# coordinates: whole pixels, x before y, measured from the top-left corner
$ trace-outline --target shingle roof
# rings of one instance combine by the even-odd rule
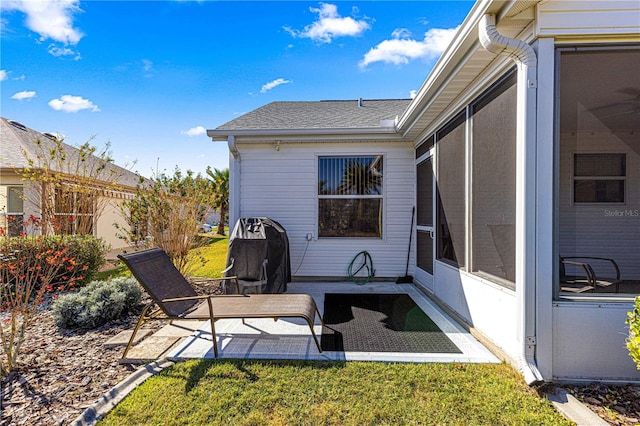
[[[55,148],[55,143],[45,134],[36,131],[16,122],[0,117],[0,169],[17,168],[23,168],[28,166],[28,162],[23,153],[23,150],[27,152],[27,156],[31,159],[36,160],[39,151],[34,142],[39,140],[45,150]],[[118,184],[133,188],[139,183],[140,176],[128,170],[109,162],[109,168],[114,171],[113,176],[118,176]],[[72,158],[79,155],[79,150],[67,144],[63,144],[66,154]],[[93,161],[102,161],[99,157],[92,156]]]
[[[410,99],[392,99],[388,100],[362,100],[362,107],[357,100],[303,101],[289,101],[273,102],[259,108],[241,116],[220,126],[215,130],[265,129],[361,128],[372,127],[380,127],[380,120],[394,120],[403,113],[411,101]]]

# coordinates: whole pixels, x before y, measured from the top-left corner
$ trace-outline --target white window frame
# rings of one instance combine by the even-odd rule
[[[582,152],[571,152],[571,186],[570,190],[571,198],[571,202],[573,206],[587,206],[610,205],[626,205],[627,199],[627,169],[626,165],[627,161],[627,153],[611,152]],[[575,164],[576,156],[579,155],[618,155],[623,157],[625,162],[625,174],[620,176],[576,176]],[[575,183],[582,180],[595,181],[623,181],[623,197],[624,201],[620,202],[616,201],[610,202],[604,201],[582,202],[576,202],[575,197]]]
[[[345,239],[349,240],[358,239],[364,239],[374,241],[381,241],[385,240],[386,206],[386,178],[384,170],[387,165],[387,158],[385,154],[381,153],[356,153],[334,154],[316,154],[315,164],[316,170],[315,186],[316,210],[315,218],[316,222],[316,238],[320,240],[334,240]],[[318,184],[320,177],[320,160],[326,158],[337,158],[341,159],[358,158],[364,157],[381,157],[383,165],[382,186],[380,194],[358,195],[322,195],[318,193]],[[341,236],[333,237],[320,235],[320,199],[380,199],[382,204],[381,207],[382,216],[380,220],[380,235],[375,237]]]
[[[22,204],[23,204],[21,212],[14,211],[10,211],[9,206],[9,195],[10,191],[14,188],[19,188],[21,191],[21,197],[24,197],[24,185],[14,185],[10,184],[8,185],[2,185],[5,189],[6,204],[3,208],[2,214],[3,218],[3,225],[6,229],[7,234],[9,231],[9,224],[8,217],[17,217],[21,216],[24,224],[25,211],[24,213],[24,198]],[[14,236],[13,234],[8,236]]]

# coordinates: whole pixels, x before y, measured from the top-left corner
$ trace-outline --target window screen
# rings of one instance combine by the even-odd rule
[[[515,73],[511,72],[471,104],[472,118],[472,168],[471,251],[471,269],[474,273],[501,278],[515,283],[515,222],[516,200],[516,140],[517,98]]]
[[[465,265],[465,205],[466,201],[465,190],[465,115],[464,110],[436,134],[438,162],[437,187],[437,258],[460,267]]]

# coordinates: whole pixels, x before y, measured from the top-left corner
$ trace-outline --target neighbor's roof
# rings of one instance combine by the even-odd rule
[[[243,131],[248,132],[267,130],[271,132],[276,132],[280,130],[289,132],[294,131],[307,132],[321,129],[325,130],[330,129],[340,133],[341,129],[375,130],[383,128],[388,129],[394,127],[395,120],[404,112],[410,103],[411,99],[367,100],[360,100],[292,101],[272,102],[224,124],[215,129],[208,132],[209,136],[216,136],[221,137]],[[391,120],[385,123],[381,121]]]
[[[28,161],[23,152],[26,152],[27,156],[35,161],[37,158],[39,150],[35,145],[35,141],[39,140],[45,150],[55,148],[55,136],[48,133],[41,133],[29,128],[18,122],[0,117],[0,169],[8,169],[23,168],[29,166]],[[132,188],[136,186],[140,178],[137,174],[109,162],[108,168],[113,171],[113,176],[118,176],[118,184]],[[73,158],[78,156],[79,150],[67,144],[62,143],[67,154]],[[96,156],[91,156],[92,161],[104,161]]]

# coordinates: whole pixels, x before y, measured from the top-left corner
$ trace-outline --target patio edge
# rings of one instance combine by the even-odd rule
[[[175,364],[175,362],[165,358],[160,360],[149,363],[139,368],[121,382],[117,384],[89,407],[70,424],[73,426],[91,426],[101,419],[133,390],[147,379],[157,374],[167,368]]]

